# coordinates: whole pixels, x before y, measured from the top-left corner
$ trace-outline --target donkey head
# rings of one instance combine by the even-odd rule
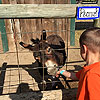
[[[57,58],[57,56],[55,52],[55,51],[46,40],[46,31],[44,30],[43,29],[40,41],[37,37],[37,39],[31,39],[32,43],[33,41],[34,46],[30,45],[31,44],[26,44],[22,42],[20,42],[20,45],[24,47],[25,48],[29,49],[29,50],[33,51],[33,55],[36,60],[37,61],[42,64],[42,66],[48,67],[47,68],[47,70],[48,74],[53,75],[54,75],[58,69],[57,67],[59,64],[58,65],[59,61]]]

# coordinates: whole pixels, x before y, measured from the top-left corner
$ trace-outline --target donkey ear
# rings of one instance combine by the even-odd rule
[[[41,40],[46,40],[46,30],[42,30]]]
[[[23,42],[18,43],[23,47],[32,51],[34,50],[32,49],[34,49],[32,45],[28,44],[26,44]]]
[[[36,39],[32,39],[30,40],[34,43],[32,44],[35,44],[39,43],[40,40],[37,38]]]

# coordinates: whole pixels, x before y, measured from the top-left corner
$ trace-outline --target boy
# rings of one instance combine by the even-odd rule
[[[77,96],[77,100],[100,100],[100,28],[96,27],[93,28],[91,28],[84,31],[80,37],[80,41],[79,39],[80,45],[80,51],[81,57],[82,57],[85,62],[86,60],[86,64],[83,68],[83,69],[76,73],[72,73],[71,71],[71,73],[64,70],[58,71],[56,75],[57,78],[59,75],[60,74],[65,75],[63,76],[68,77],[74,80],[79,80],[78,89]]]

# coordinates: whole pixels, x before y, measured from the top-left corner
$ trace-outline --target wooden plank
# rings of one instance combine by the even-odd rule
[[[79,4],[81,5],[73,4],[74,5],[70,4],[1,4],[0,7],[0,18],[24,18],[28,17],[33,18],[41,18],[39,17],[44,18],[58,18],[71,17],[75,17],[76,13],[76,7],[81,6],[97,6],[97,4],[93,5],[89,4],[91,5],[85,5]]]
[[[66,23],[66,31],[67,29],[66,34],[66,47],[68,48],[69,45],[70,47],[70,18],[67,18]],[[70,0],[67,0],[67,3],[70,4]],[[68,56],[70,55],[67,54],[67,58],[70,58]],[[68,53],[67,49],[66,50],[66,54],[67,52]],[[67,71],[67,67],[66,65],[66,69]]]
[[[71,46],[75,46],[75,18],[71,18],[70,22],[71,20],[70,25],[70,44]],[[75,4],[76,2],[76,0],[71,0],[71,4]]]
[[[8,19],[6,20],[11,20],[11,23],[8,24],[9,28],[11,28],[10,33],[12,34],[9,34],[9,38],[12,40],[9,40],[10,46],[9,44],[10,49],[9,47],[10,51],[16,51],[16,46],[17,44],[17,49],[19,49],[19,46],[21,48],[19,45],[20,40],[21,42],[21,34],[19,34],[20,32],[20,24],[19,19]],[[17,0],[9,0],[9,3],[12,4],[17,4]],[[12,31],[12,32],[11,33],[11,31]]]
[[[57,24],[57,21],[56,21],[57,19],[52,19],[50,18],[50,19],[42,19],[42,27],[44,29],[47,30],[47,36],[51,35],[51,34],[56,34],[57,32],[56,31],[57,30],[57,25],[56,25]],[[43,4],[54,4],[55,5],[57,2],[56,2],[57,0],[43,0]],[[50,30],[49,32],[48,30]],[[52,31],[52,32],[51,32]]]
[[[3,48],[4,53],[8,51],[9,50],[8,47],[8,43],[7,36],[6,32],[4,19],[0,19],[0,30],[2,42]],[[0,4],[1,3],[3,2],[0,0]]]
[[[40,91],[34,92],[36,91],[31,92],[27,92],[18,94],[3,95],[3,97],[1,94],[0,99],[1,100],[76,100],[76,96],[77,90],[76,88],[72,89],[66,89],[60,90],[62,89],[56,90],[52,90],[44,91]]]

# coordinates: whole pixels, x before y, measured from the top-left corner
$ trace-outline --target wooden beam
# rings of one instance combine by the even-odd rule
[[[90,5],[74,4],[0,4],[0,18],[60,18],[71,17],[75,17],[76,13],[76,8],[79,6],[97,6],[96,4],[92,5],[90,3]]]

